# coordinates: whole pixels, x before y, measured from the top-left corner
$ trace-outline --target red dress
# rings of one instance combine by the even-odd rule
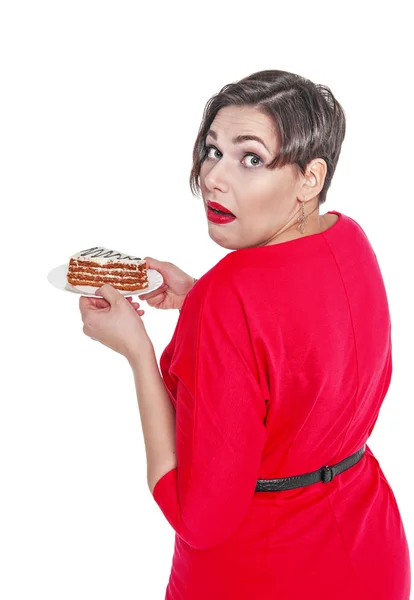
[[[334,210],[340,219],[324,232],[274,245],[231,251],[201,278],[186,296],[173,337],[160,358],[161,373],[176,411],[177,467],[164,474],[153,490],[154,499],[176,533],[171,572],[165,600],[409,600],[411,580],[409,548],[394,494],[369,446],[359,463],[328,482],[280,492],[255,492],[256,480],[300,475],[340,461],[360,449],[371,434],[390,383],[392,370],[391,325],[386,293],[377,258],[363,229],[351,218]]]

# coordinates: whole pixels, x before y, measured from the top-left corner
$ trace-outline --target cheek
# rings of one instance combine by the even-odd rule
[[[260,214],[265,215],[273,208],[277,205],[280,200],[278,189],[273,185],[267,181],[257,181],[254,186],[246,186],[243,192],[243,196],[246,200],[247,205],[251,207],[255,211],[260,212]]]

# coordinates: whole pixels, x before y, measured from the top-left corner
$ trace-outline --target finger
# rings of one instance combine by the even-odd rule
[[[95,304],[96,308],[105,308],[111,305],[110,304],[110,303],[104,299],[98,298],[93,299],[96,301]]]
[[[79,306],[82,308],[88,308],[92,306],[93,306],[93,302],[94,298],[92,298],[84,296],[80,296],[79,301]]]
[[[104,299],[102,298],[89,297],[81,296],[79,300],[79,305],[81,309],[90,309],[105,308],[111,305]]]
[[[143,300],[146,300],[151,299],[162,293],[168,288],[168,284],[164,284],[152,292],[145,294],[140,294],[139,298]]]
[[[131,305],[138,313],[145,312],[141,310],[138,310],[140,306],[140,304],[136,302],[132,302]]]
[[[109,284],[105,282],[101,287],[95,290],[95,295],[100,296],[107,300],[110,305],[116,304],[120,304],[124,300],[124,296],[120,292],[120,291]]]
[[[153,294],[158,293],[165,290],[169,287],[168,284],[165,283],[163,284],[154,290],[150,292],[142,294],[140,294],[139,298],[150,296]]]

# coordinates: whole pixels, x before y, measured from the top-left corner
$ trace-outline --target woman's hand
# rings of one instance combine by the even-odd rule
[[[84,296],[80,296],[79,305],[84,325],[83,332],[92,339],[98,341],[126,357],[129,360],[152,347],[152,343],[147,333],[140,314],[145,311],[138,311],[139,303],[132,303],[117,290],[108,284],[104,284],[96,291],[96,295],[102,295],[103,299]]]
[[[145,293],[140,295],[140,299],[148,302],[149,306],[159,309],[181,309],[187,294],[193,286],[195,282],[193,277],[189,275],[170,262],[157,260],[151,257],[144,257],[147,268],[156,270],[163,276],[163,285],[151,292]]]

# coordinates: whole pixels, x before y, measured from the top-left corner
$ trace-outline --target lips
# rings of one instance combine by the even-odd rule
[[[235,217],[235,215],[228,210],[228,209],[221,205],[215,202],[208,201],[207,203],[209,207],[213,209],[218,210],[228,215]]]

